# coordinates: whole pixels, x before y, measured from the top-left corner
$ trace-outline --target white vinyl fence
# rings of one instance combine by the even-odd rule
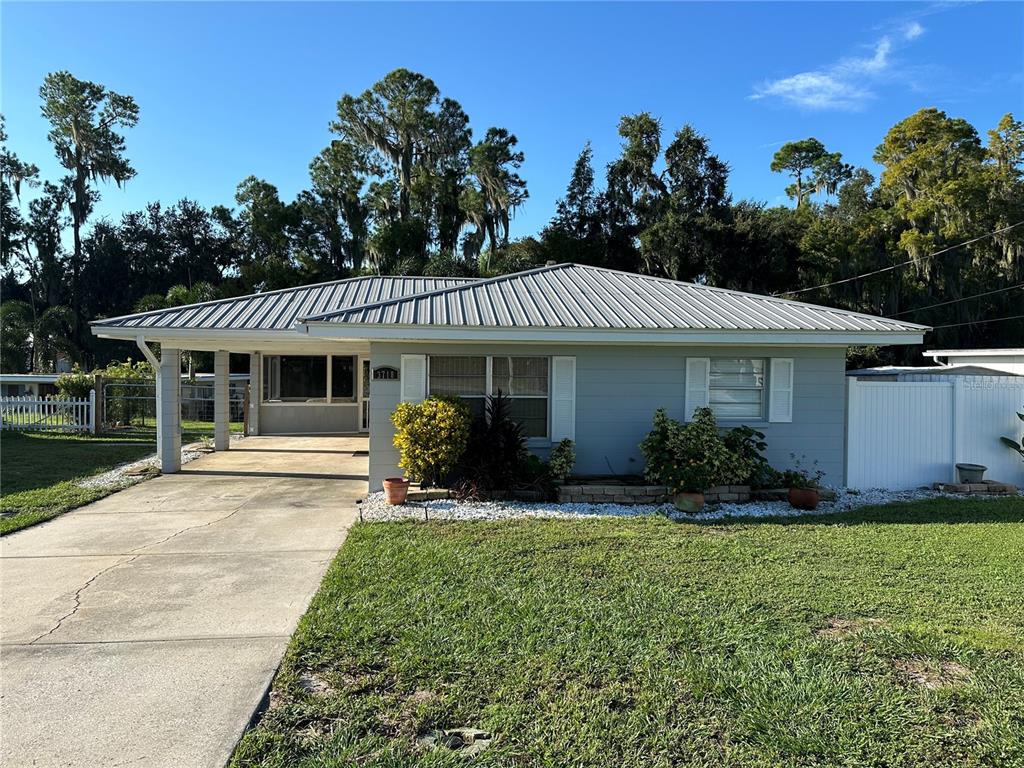
[[[96,390],[91,390],[88,399],[78,399],[39,398],[34,396],[0,397],[0,426],[5,430],[28,431],[41,431],[96,432]]]
[[[1015,414],[1024,409],[1024,378],[1007,376],[950,376],[943,380],[929,380],[872,382],[848,378],[847,465],[847,486],[854,488],[908,489],[956,480],[955,463],[973,463],[987,466],[986,479],[1024,485],[1024,464],[1019,455],[1000,441],[1001,436],[1020,437],[1022,423]]]

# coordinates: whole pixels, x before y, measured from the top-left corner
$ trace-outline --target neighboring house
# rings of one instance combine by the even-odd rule
[[[39,398],[57,394],[55,384],[60,374],[18,374],[0,373],[0,396],[9,397],[15,396],[20,397],[34,397]]]
[[[923,356],[932,358],[937,363],[941,362],[938,358],[947,358],[946,365],[978,365],[1007,373],[1024,375],[1024,348],[999,348],[995,349],[939,350],[924,351]]]
[[[97,321],[91,328],[98,337],[134,340],[163,373],[158,390],[169,407],[178,395],[167,383],[179,370],[181,349],[216,351],[216,368],[226,377],[228,352],[249,352],[253,392],[250,428],[259,434],[369,432],[371,490],[398,471],[390,415],[401,400],[416,401],[432,394],[460,395],[479,413],[488,392],[505,391],[528,434],[530,448],[542,456],[562,438],[575,439],[579,474],[636,474],[644,468],[638,446],[660,406],[676,419],[685,419],[698,407],[709,404],[723,426],[750,424],[766,433],[768,461],[786,467],[794,453],[817,461],[833,485],[843,483],[845,467],[845,353],[848,345],[920,344],[925,326],[803,303],[581,265],[563,263],[490,279],[363,277]],[[161,457],[165,471],[177,470],[175,408],[161,406]],[[158,362],[147,342],[160,342],[163,357]],[[227,448],[226,429],[217,444]]]

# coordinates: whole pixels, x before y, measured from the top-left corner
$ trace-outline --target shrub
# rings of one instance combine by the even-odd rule
[[[549,461],[550,471],[552,478],[559,482],[563,482],[571,473],[575,464],[576,458],[573,441],[569,439],[564,439],[552,450]]]
[[[73,368],[72,372],[61,374],[56,381],[56,387],[62,399],[86,399],[95,385],[95,377],[91,374],[83,372],[77,364]]]
[[[784,470],[781,474],[781,479],[783,487],[803,489],[817,489],[821,487],[821,482],[825,473],[819,469],[817,460],[813,461],[809,470],[803,467],[806,456],[797,457],[794,452],[790,456],[793,463],[793,468]]]
[[[474,420],[470,429],[468,445],[459,469],[462,479],[472,490],[471,495],[485,497],[497,490],[505,491],[510,490],[523,474],[527,462],[526,437],[521,425],[510,417],[509,399],[499,391],[497,395],[487,397],[485,401],[485,415]]]
[[[726,446],[735,455],[736,465],[736,482],[756,488],[772,487],[777,480],[778,473],[772,468],[764,457],[763,452],[767,446],[764,433],[743,424],[724,433],[723,440]]]
[[[420,403],[400,403],[390,418],[396,429],[393,443],[400,453],[399,466],[414,480],[428,486],[441,484],[455,467],[465,451],[470,429],[470,416],[468,408],[464,402],[457,398],[430,397]]]
[[[708,408],[698,408],[694,413],[692,421],[685,425],[669,418],[663,408],[655,413],[653,429],[639,445],[646,460],[645,477],[649,480],[668,487],[673,492],[702,492],[711,487],[742,480],[737,465],[737,458],[727,447],[719,433],[712,411]]]

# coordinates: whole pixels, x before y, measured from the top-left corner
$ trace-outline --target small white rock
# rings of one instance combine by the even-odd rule
[[[610,504],[497,501],[485,502],[461,502],[450,499],[410,502],[402,506],[388,505],[382,492],[370,494],[361,506],[363,519],[370,522],[384,522],[408,519],[460,521],[479,520],[499,520],[532,517],[562,519],[572,518],[627,517],[671,514],[674,519],[700,521],[734,518],[789,517],[834,514],[866,506],[938,498],[965,498],[957,495],[927,490],[894,491],[882,489],[859,490],[837,489],[835,502],[822,502],[815,511],[797,510],[784,501],[767,502],[727,503],[706,506],[700,513],[690,515],[678,512],[670,505],[632,505]],[[982,499],[1002,497],[992,495],[970,497]]]

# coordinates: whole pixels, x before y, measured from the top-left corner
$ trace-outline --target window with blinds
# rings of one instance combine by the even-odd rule
[[[764,418],[765,366],[765,359],[711,358],[708,384],[708,403],[718,420],[733,421],[746,419],[759,420]]]
[[[475,417],[484,415],[485,397],[500,392],[509,398],[512,418],[522,424],[527,437],[543,438],[549,435],[549,359],[545,357],[483,356],[430,356],[428,368],[428,394],[438,396],[457,396],[466,401]]]

